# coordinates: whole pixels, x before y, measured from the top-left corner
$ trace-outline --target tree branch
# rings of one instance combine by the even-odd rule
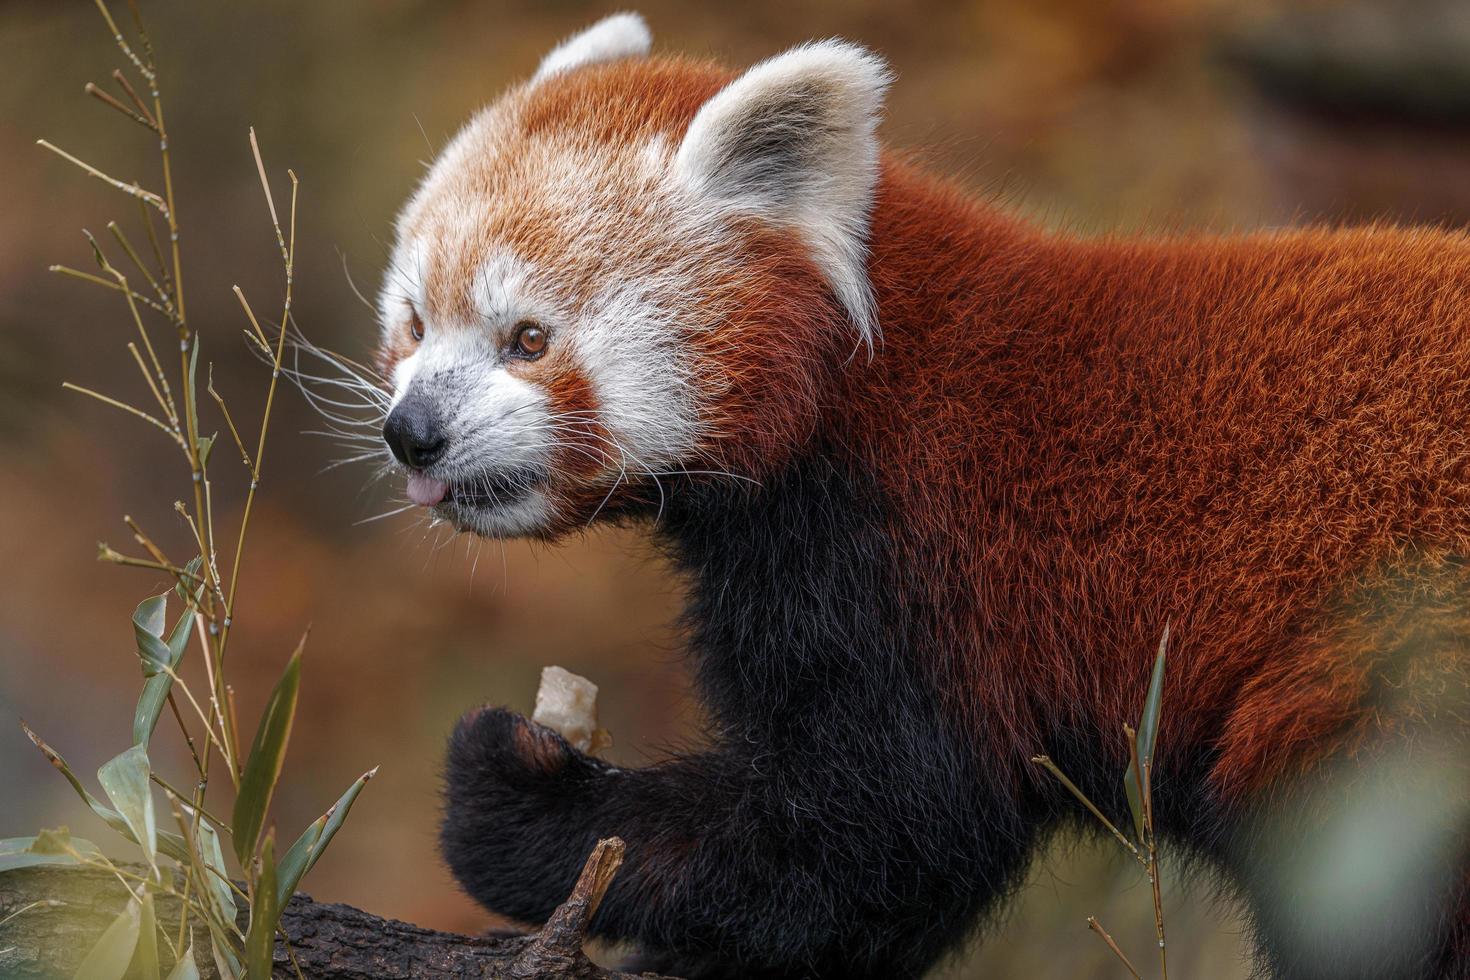
[[[388,978],[443,978],[485,980],[631,980],[632,975],[606,970],[591,962],[581,949],[588,924],[623,858],[623,841],[613,838],[598,842],[574,890],[539,933],[525,936],[480,937],[441,932],[378,917],[343,904],[319,903],[299,893],[285,909],[280,924],[303,974],[315,980],[384,980]],[[13,980],[27,980],[69,975],[127,901],[128,893],[117,878],[100,869],[38,866],[0,873],[0,920],[32,903],[43,902],[0,925],[0,975]],[[202,977],[218,978],[210,958],[208,931],[200,924],[192,936]],[[178,926],[179,905],[175,897],[155,896],[159,926],[170,933]],[[293,980],[297,974],[283,943],[276,944],[274,977]]]

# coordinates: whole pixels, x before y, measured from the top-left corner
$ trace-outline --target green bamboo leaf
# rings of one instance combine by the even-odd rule
[[[341,826],[362,788],[378,771],[374,768],[357,779],[329,810],[310,825],[284,855],[277,870],[278,886],[278,903],[283,909],[296,890],[301,879],[314,865]]]
[[[24,732],[56,769],[61,772],[78,794],[98,816],[125,835],[136,841],[126,823],[118,813],[100,802],[84,787],[63,758],[22,721],[21,726]]]
[[[190,945],[168,974],[165,980],[201,980],[192,945]]]
[[[167,592],[144,600],[136,608],[132,618],[136,648],[142,662],[144,677],[151,677],[159,672],[161,664],[168,662],[168,649],[162,638],[165,622]]]
[[[94,843],[78,838],[72,838],[65,830],[55,831],[43,831],[41,835],[0,840],[0,872],[35,866],[61,866],[78,864],[77,858],[70,852],[75,851],[85,858],[101,858],[101,853]]]
[[[1170,636],[1170,626],[1167,622],[1160,642],[1136,736],[1137,752],[1140,763],[1151,763],[1154,751],[1160,713],[1167,652]],[[1142,840],[1144,826],[1143,811],[1143,802],[1139,794],[1137,773],[1131,760],[1125,776],[1125,788],[1136,831]]]
[[[1151,762],[1153,757],[1160,713],[1170,628],[1167,623],[1158,648],[1145,704],[1138,728],[1138,736],[1140,757],[1142,762]]]
[[[21,728],[48,760],[65,778],[90,809],[121,835],[135,843],[139,841],[122,815],[99,801],[85,788],[63,758],[22,721]],[[167,856],[181,863],[189,863],[188,845],[180,835],[160,830],[157,836],[157,847]]]
[[[222,923],[232,923],[237,919],[238,911],[233,890],[230,886],[217,831],[201,815],[196,822],[196,837],[199,848],[199,855],[207,874],[205,893],[211,906]]]
[[[183,570],[187,573],[185,579],[189,581],[199,581],[193,591],[193,598],[185,589],[182,583],[175,583],[174,591],[186,604],[192,602],[196,607],[202,597],[204,586],[202,579],[202,559],[196,556],[185,565]]]
[[[187,607],[170,634],[165,647],[165,661],[169,670],[157,670],[145,680],[143,691],[136,706],[133,727],[133,739],[135,745],[147,746],[155,729],[173,684],[174,676],[168,671],[176,671],[187,648],[194,616]]]
[[[246,865],[254,854],[283,762],[294,716],[300,681],[300,662],[304,636],[271,695],[258,726],[240,783],[231,821],[235,853],[241,864]]]
[[[136,959],[140,976],[149,980],[160,975],[157,938],[157,924],[152,893],[144,889],[140,901],[139,933],[136,946]]]
[[[211,943],[211,954],[217,971],[224,980],[239,980],[243,973],[243,967],[238,958],[227,946],[222,945],[220,937],[212,934]]]
[[[74,973],[73,980],[121,980],[125,975],[138,942],[140,932],[141,904],[135,899],[129,901],[126,907],[114,920],[102,934]]]
[[[279,920],[281,908],[277,901],[277,885],[273,834],[267,834],[261,848],[260,869],[256,884],[246,939],[246,980],[267,980],[271,978],[276,926]]]
[[[198,357],[201,345],[199,335],[195,332],[189,340],[190,348],[187,375],[187,388],[184,399],[187,413],[188,431],[195,434],[199,432],[197,409],[197,388],[196,381]]]
[[[1142,802],[1138,787],[1135,768],[1130,759],[1130,763],[1124,777],[1125,781],[1125,792],[1136,836],[1135,841],[1143,842],[1144,823]]]
[[[105,792],[132,832],[134,839],[140,843],[150,865],[155,865],[157,858],[157,834],[153,801],[149,779],[150,768],[145,746],[134,745],[102,766],[98,772],[98,778]]]
[[[218,433],[214,433],[207,437],[201,437],[197,440],[201,467],[207,466],[210,455],[217,438]]]

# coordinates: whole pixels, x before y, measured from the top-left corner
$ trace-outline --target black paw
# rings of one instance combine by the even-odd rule
[[[591,774],[594,763],[570,746],[560,734],[505,708],[483,707],[469,712],[461,718],[450,740],[446,771],[451,797],[459,788],[476,787],[492,794],[499,791],[555,792],[558,784]]]
[[[572,748],[560,734],[506,709],[485,707],[465,714],[451,736],[444,774],[445,813],[440,835],[442,852],[452,872],[470,894],[493,911],[527,922],[540,922],[569,892],[582,859],[590,848],[589,797],[607,767]]]

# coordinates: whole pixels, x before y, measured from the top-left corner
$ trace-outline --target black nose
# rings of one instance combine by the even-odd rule
[[[383,436],[394,456],[403,464],[415,469],[424,469],[443,456],[448,442],[426,401],[410,395],[391,411],[383,428]]]

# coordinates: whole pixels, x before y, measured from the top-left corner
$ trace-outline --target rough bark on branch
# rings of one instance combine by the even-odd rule
[[[621,862],[623,844],[615,838],[597,844],[572,894],[536,935],[481,938],[437,931],[381,918],[346,905],[316,902],[301,894],[293,898],[282,915],[280,931],[287,936],[302,975],[313,980],[409,980],[419,978],[494,980],[628,980],[632,975],[606,970],[589,961],[581,949],[587,925]],[[102,931],[122,909],[129,894],[117,878],[102,869],[39,866],[0,873],[0,921],[25,906],[42,902],[0,926],[0,974],[9,980],[37,980],[70,976]],[[177,936],[179,908],[176,898],[158,894],[155,899],[160,928],[170,936]],[[208,932],[201,924],[193,934],[202,976],[218,978],[208,953]],[[274,977],[295,979],[297,974],[284,943],[277,942]]]

